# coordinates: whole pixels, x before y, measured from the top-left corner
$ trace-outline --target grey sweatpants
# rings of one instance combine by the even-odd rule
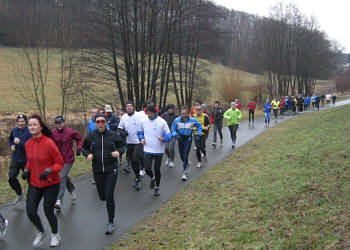
[[[69,173],[72,167],[73,163],[66,163],[63,168],[60,172],[59,174],[61,179],[60,186],[59,194],[57,199],[62,201],[63,203],[63,199],[65,192],[66,187],[67,189],[71,194],[74,190],[74,186],[68,176]]]

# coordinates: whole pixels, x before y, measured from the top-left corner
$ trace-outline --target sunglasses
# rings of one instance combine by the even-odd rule
[[[94,122],[97,124],[102,125],[106,123],[106,121],[104,120],[99,120]]]

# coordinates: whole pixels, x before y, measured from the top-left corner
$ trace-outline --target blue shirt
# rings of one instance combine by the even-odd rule
[[[264,112],[266,113],[270,113],[271,111],[272,106],[271,105],[270,103],[265,103],[264,106]]]
[[[190,141],[190,138],[194,129],[195,126],[196,128],[196,135],[200,135],[202,130],[202,126],[201,125],[195,118],[191,117],[190,116],[187,120],[183,120],[181,117],[177,117],[172,124],[171,128],[171,132],[173,137],[184,136],[188,138]]]
[[[27,127],[25,127],[22,129],[18,127],[16,127],[12,129],[9,139],[9,146],[12,147],[13,145],[15,145],[15,150],[12,154],[12,160],[16,162],[26,163],[25,144],[31,137],[31,135]],[[20,139],[20,143],[18,144],[14,144],[14,141],[14,140],[16,137]]]

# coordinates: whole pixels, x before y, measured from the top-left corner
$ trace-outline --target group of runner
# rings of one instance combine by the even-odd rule
[[[223,142],[222,126],[224,118],[227,122],[232,148],[236,147],[237,131],[242,115],[242,107],[237,98],[226,111],[222,110],[219,100],[215,102],[211,110],[199,101],[194,102],[193,108],[181,107],[178,114],[173,104],[168,104],[165,111],[161,113],[151,100],[147,100],[147,107],[141,111],[136,111],[132,102],[127,102],[125,106],[119,110],[119,117],[114,113],[111,105],[105,105],[103,113],[96,108],[91,110],[91,118],[88,122],[87,129],[88,133],[84,140],[79,133],[65,125],[65,120],[61,115],[54,118],[55,128],[51,131],[39,115],[35,114],[27,118],[23,113],[17,117],[17,125],[11,132],[9,139],[9,145],[13,153],[9,173],[9,184],[17,194],[12,205],[20,204],[24,199],[21,186],[17,178],[21,169],[23,179],[28,181],[28,190],[26,202],[26,209],[28,217],[38,230],[37,234],[33,242],[34,247],[40,246],[43,242],[47,231],[43,226],[37,212],[40,201],[43,197],[44,212],[49,222],[51,229],[50,247],[59,246],[61,239],[58,230],[57,218],[55,212],[61,211],[66,187],[72,201],[76,200],[75,188],[69,177],[69,173],[73,165],[75,159],[74,155],[83,154],[92,165],[93,179],[100,199],[106,202],[108,221],[105,233],[111,235],[114,231],[115,204],[114,192],[118,174],[118,166],[122,164],[122,157],[125,152],[125,161],[123,170],[127,173],[133,172],[135,179],[133,187],[137,192],[141,189],[143,176],[147,174],[150,179],[149,187],[153,190],[153,196],[160,196],[161,170],[162,159],[164,152],[167,157],[165,164],[171,168],[175,166],[174,160],[176,141],[183,170],[180,180],[187,181],[190,166],[189,157],[192,141],[194,141],[197,160],[196,168],[201,168],[207,160],[206,143],[211,127],[213,127],[213,138],[212,147],[216,148],[218,133],[221,146]],[[295,101],[290,97],[279,100],[275,99],[270,103],[268,99],[264,106],[266,123],[270,121],[269,114],[272,108],[276,117],[279,109],[281,113],[286,112],[285,105]],[[251,98],[247,106],[249,114],[249,124],[254,124],[254,113],[256,109],[256,104]],[[5,234],[8,221],[0,215],[0,236]],[[74,154],[74,140],[76,145]]]

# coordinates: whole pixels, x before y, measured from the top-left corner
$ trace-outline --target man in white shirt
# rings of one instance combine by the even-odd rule
[[[162,160],[163,153],[165,148],[164,143],[170,141],[172,136],[169,128],[166,122],[163,118],[159,117],[154,106],[148,106],[146,111],[148,118],[142,121],[138,132],[138,136],[140,140],[142,145],[144,145],[144,159],[145,167],[147,175],[151,177],[150,188],[154,189],[154,196],[159,196],[160,194],[159,190],[161,175],[160,169]],[[153,174],[152,167],[153,159],[154,161],[154,170],[155,174]]]
[[[141,177],[140,175],[141,163],[143,155],[143,147],[138,137],[137,132],[139,130],[141,122],[144,118],[144,115],[134,111],[133,103],[129,100],[126,105],[126,114],[123,115],[120,121],[118,128],[125,131],[127,134],[126,138],[127,150],[126,155],[127,153],[127,158],[131,161],[131,165],[135,176],[135,182],[134,187],[137,192],[141,189]]]

